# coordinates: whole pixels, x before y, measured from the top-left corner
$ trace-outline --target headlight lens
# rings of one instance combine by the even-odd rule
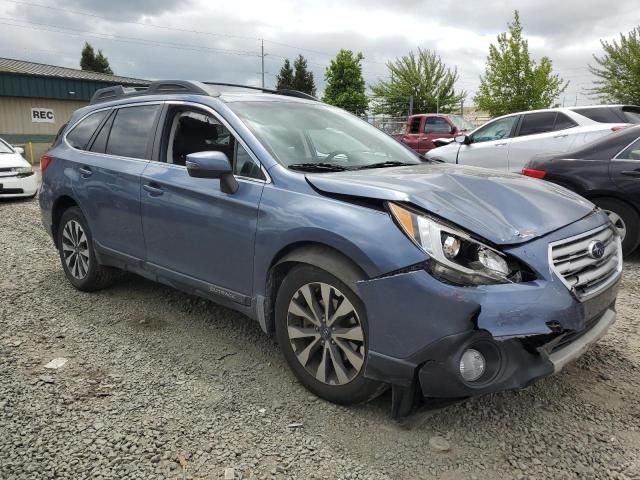
[[[30,166],[26,167],[18,167],[14,168],[14,170],[17,174],[22,175],[27,175],[32,173],[33,171],[32,167]]]
[[[388,203],[389,210],[408,237],[432,258],[429,263],[431,273],[442,280],[460,285],[480,285],[519,282],[523,280],[523,269],[517,261],[475,239],[471,238],[467,233],[446,225],[431,218],[394,203]]]

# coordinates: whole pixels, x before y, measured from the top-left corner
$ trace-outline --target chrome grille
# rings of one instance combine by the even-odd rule
[[[551,243],[549,247],[549,259],[551,268],[568,288],[581,300],[585,300],[596,295],[604,290],[618,279],[622,271],[622,252],[620,238],[613,226],[607,225],[597,229],[572,237]],[[601,242],[604,246],[604,253],[601,258],[595,258],[589,253],[594,242]]]

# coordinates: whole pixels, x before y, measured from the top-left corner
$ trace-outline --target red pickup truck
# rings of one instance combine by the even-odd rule
[[[440,138],[451,138],[461,133],[465,133],[475,128],[471,123],[466,120],[460,115],[436,114],[417,114],[409,116],[402,133],[392,135],[397,139],[422,155],[435,147],[433,140]]]

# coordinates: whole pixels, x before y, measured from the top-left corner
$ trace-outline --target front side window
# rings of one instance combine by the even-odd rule
[[[107,154],[133,158],[143,159],[147,158],[147,150],[153,136],[153,129],[157,115],[160,109],[160,105],[146,105],[121,108],[117,111],[110,132],[106,149]]]
[[[425,121],[424,133],[442,133],[442,134],[451,132],[451,127],[445,119],[441,117],[427,117]]]
[[[628,147],[617,157],[618,159],[633,160],[640,160],[640,137]]]
[[[510,136],[514,125],[517,119],[517,116],[512,116],[498,119],[480,128],[473,134],[472,139],[473,143],[478,143],[499,140],[507,138]]]
[[[549,132],[554,130],[556,116],[556,112],[539,112],[535,113],[524,114],[518,135],[519,136],[524,136]]]
[[[68,143],[73,147],[80,150],[85,150],[93,134],[109,112],[106,109],[89,115],[77,124],[66,136]]]
[[[417,155],[386,134],[370,124],[343,110],[320,103],[300,103],[292,101],[235,101],[227,104],[278,162],[287,167],[299,169],[320,165],[321,168],[342,169],[367,168],[373,165],[379,166],[392,166],[392,164],[417,164],[421,163]]]
[[[266,180],[259,166],[245,149],[222,123],[210,114],[201,111],[178,109],[173,109],[168,118],[169,132],[166,142],[165,153],[165,161],[171,164],[185,166],[187,154],[205,151],[217,151],[225,153],[233,165],[234,174],[250,178]]]

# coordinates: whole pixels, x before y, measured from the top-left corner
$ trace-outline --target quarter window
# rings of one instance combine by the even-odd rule
[[[525,114],[521,124],[518,136],[523,136],[535,134],[539,134],[553,131],[555,122],[556,112],[540,112],[536,113]]]
[[[76,149],[85,150],[91,138],[100,124],[109,112],[105,110],[91,114],[83,119],[81,122],[76,125],[66,137],[69,144]]]
[[[445,119],[441,117],[427,117],[425,123],[424,133],[451,133],[451,127]]]
[[[106,154],[143,159],[147,157],[147,149],[151,140],[156,117],[160,109],[160,105],[146,105],[139,106],[120,108],[116,113],[109,136],[106,150]]]
[[[478,129],[473,135],[473,143],[477,143],[489,141],[493,141],[508,138],[518,117],[516,115],[499,119],[498,119]]]
[[[566,115],[562,113],[558,112],[557,115],[554,128],[555,131],[562,130],[570,128],[577,126],[577,124],[570,118]]]
[[[89,150],[93,152],[99,153],[103,153],[105,152],[110,130],[113,123],[114,116],[112,115],[102,126],[99,131],[92,143]]]

